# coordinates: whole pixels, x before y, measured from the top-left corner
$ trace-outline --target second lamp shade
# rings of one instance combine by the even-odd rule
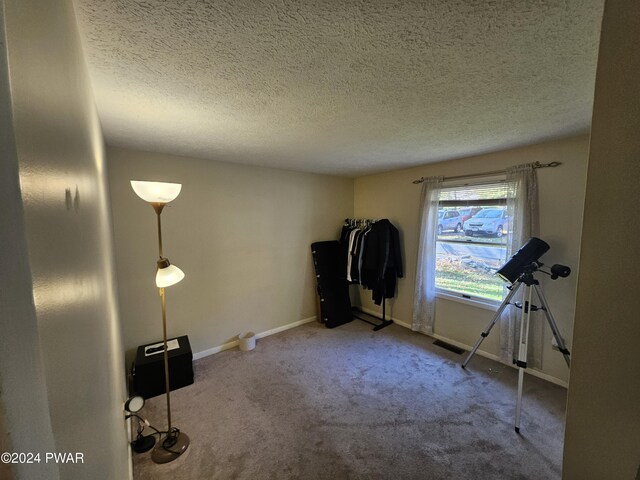
[[[158,288],[162,288],[171,286],[181,281],[185,276],[184,272],[179,268],[174,265],[170,265],[164,268],[158,268],[156,276],[156,284]]]

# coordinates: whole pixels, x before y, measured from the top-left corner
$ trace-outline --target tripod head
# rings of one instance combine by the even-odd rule
[[[541,269],[539,268],[545,265],[541,262],[535,261],[527,265],[522,268],[523,271],[521,275],[532,274],[537,271]]]
[[[523,267],[522,268],[522,273],[518,277],[514,283],[509,288],[514,287],[512,286],[519,282],[528,286],[539,283],[534,277],[534,273],[540,270],[540,268],[544,265],[540,262],[535,261]]]

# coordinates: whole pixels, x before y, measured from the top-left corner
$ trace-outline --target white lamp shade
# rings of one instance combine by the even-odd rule
[[[185,276],[184,272],[179,268],[174,265],[170,265],[164,268],[158,268],[156,276],[156,284],[158,288],[162,288],[171,286],[181,281]]]
[[[177,183],[138,181],[133,180],[130,182],[133,189],[138,196],[149,203],[160,203],[165,204],[170,202],[178,196],[181,190],[182,185]]]

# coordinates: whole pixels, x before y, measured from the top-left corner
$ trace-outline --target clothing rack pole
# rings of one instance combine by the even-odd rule
[[[356,307],[352,308],[353,317],[374,326],[373,330],[377,331],[390,325],[394,322],[386,319],[386,299],[383,295],[382,302],[382,316],[381,318],[375,315],[364,312]],[[355,226],[360,222],[366,225],[371,225],[377,222],[379,219],[356,219],[348,218],[344,220],[346,225]],[[356,315],[356,312],[381,321],[381,323],[376,323],[366,318]]]
[[[385,321],[386,315],[386,298],[383,297],[382,306],[382,320]]]
[[[445,177],[444,176],[443,181],[474,178],[505,174],[507,170],[495,170],[476,174],[451,176]],[[533,163],[533,168],[535,169],[552,167],[552,168],[560,166],[562,162],[553,161],[549,163],[543,164],[538,161]],[[417,179],[412,182],[414,184],[419,184],[424,183],[425,177],[420,177],[422,178]]]

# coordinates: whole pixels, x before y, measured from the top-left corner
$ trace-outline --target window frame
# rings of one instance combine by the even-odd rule
[[[443,299],[492,311],[497,311],[503,300],[493,300],[489,298],[476,296],[436,286],[435,288],[436,298]],[[460,213],[460,209],[477,206],[490,207],[506,207],[506,194],[505,198],[485,200],[446,200],[438,202],[438,211],[442,208],[453,207]],[[476,182],[454,183],[445,183],[441,190],[472,188],[476,186],[506,183],[506,175],[501,175],[496,177],[480,180]],[[446,240],[450,243],[458,243],[468,245],[490,246],[491,243],[474,240]],[[441,241],[436,236],[436,244]],[[503,287],[503,297],[505,296]]]
[[[502,301],[493,300],[482,297],[478,297],[440,288],[441,287],[436,287],[435,292],[436,294],[436,298],[439,298],[488,310],[496,312]]]

